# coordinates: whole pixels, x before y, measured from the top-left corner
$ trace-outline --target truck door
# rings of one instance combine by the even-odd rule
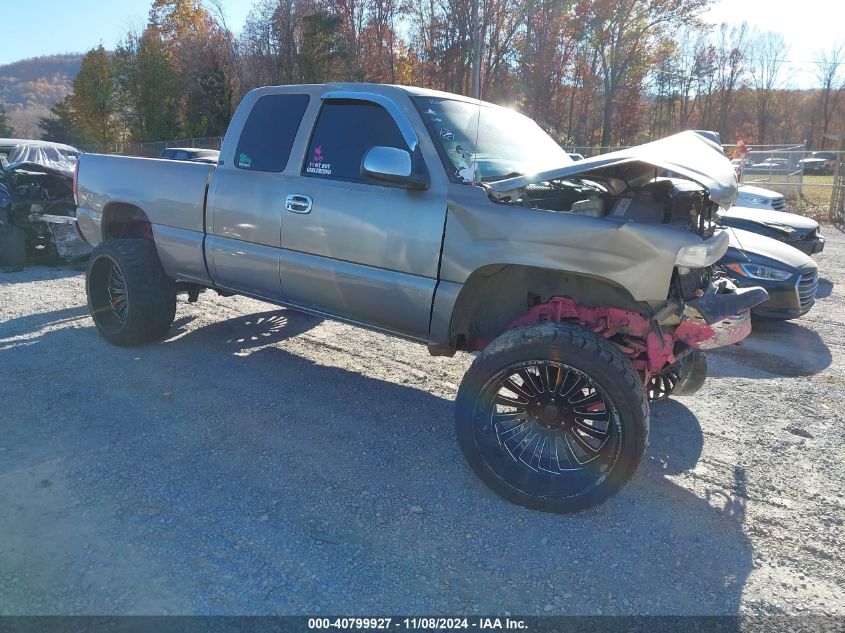
[[[211,276],[218,285],[240,292],[278,301],[282,296],[279,272],[279,258],[281,243],[281,226],[285,195],[299,178],[297,173],[286,172],[292,147],[309,101],[308,94],[290,93],[260,95],[253,104],[243,124],[232,164],[221,164],[214,173],[207,201],[207,223],[206,258]]]
[[[430,141],[422,148],[433,153],[425,159],[416,133],[404,111],[396,103],[379,94],[338,92],[325,94],[301,166],[301,177],[290,185],[282,225],[281,279],[285,300],[310,309],[418,339],[427,338],[431,305],[436,280],[446,211],[445,174],[432,174],[432,168],[440,166]],[[374,146],[396,147],[416,154],[415,158],[424,161],[433,178],[428,190],[416,191],[376,183],[361,176],[361,166],[365,153]]]

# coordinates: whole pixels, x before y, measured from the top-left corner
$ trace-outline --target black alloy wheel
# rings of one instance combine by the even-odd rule
[[[597,505],[619,490],[632,476],[641,461],[647,441],[649,409],[642,381],[620,349],[605,339],[573,323],[542,323],[507,331],[489,344],[476,358],[461,383],[456,402],[456,432],[463,454],[478,477],[498,494],[520,505],[548,512],[571,512]]]

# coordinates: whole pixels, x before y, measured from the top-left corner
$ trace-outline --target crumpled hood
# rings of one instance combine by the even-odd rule
[[[68,170],[53,166],[49,166],[38,163],[28,162],[16,162],[8,166],[5,172],[11,172],[13,171],[27,173],[44,173],[57,176],[61,176],[72,180],[74,171],[72,167]]]
[[[730,247],[744,252],[750,255],[759,255],[788,265],[795,268],[801,268],[816,267],[815,262],[807,255],[795,248],[780,241],[758,234],[738,229],[726,228],[729,238]]]
[[[531,175],[525,175],[489,183],[489,188],[500,194],[520,189],[530,184],[568,177],[590,177],[598,179],[620,179],[632,186],[644,184],[655,177],[655,168],[669,171],[700,184],[709,191],[711,199],[724,208],[730,208],[737,196],[737,182],[734,170],[720,145],[693,131],[685,131],[657,141],[563,165],[561,167]]]
[[[819,228],[818,222],[806,217],[783,211],[738,206],[734,206],[728,210],[719,212],[719,217],[749,221],[776,228],[783,226],[793,228],[802,233]]]

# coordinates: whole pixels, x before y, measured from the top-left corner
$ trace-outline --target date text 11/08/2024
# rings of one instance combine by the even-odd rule
[[[329,629],[376,630],[402,629],[411,630],[452,630],[456,629],[503,630],[523,630],[527,629],[526,621],[519,619],[490,617],[470,618],[437,618],[433,617],[405,618],[373,617],[375,618],[308,618],[308,629],[313,630]]]

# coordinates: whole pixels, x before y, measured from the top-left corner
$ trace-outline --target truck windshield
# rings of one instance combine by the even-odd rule
[[[456,182],[492,181],[516,175],[527,175],[573,163],[564,150],[532,120],[514,111],[491,105],[480,105],[456,100],[415,96],[414,100],[439,150],[450,177]]]

